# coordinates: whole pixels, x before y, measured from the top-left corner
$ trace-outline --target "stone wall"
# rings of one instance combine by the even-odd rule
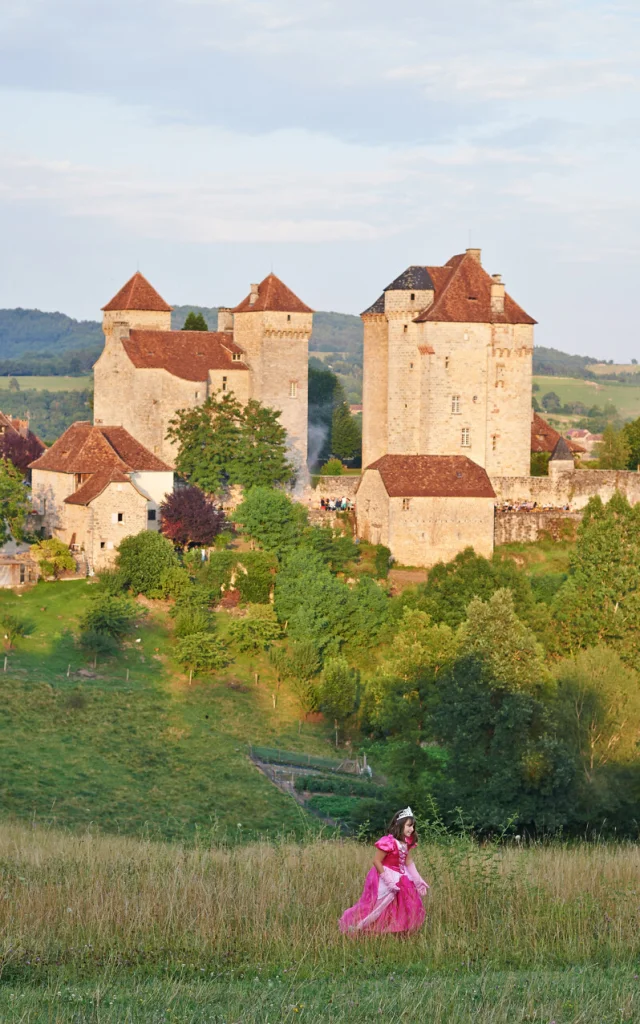
[[[362,465],[367,466],[387,452],[387,404],[388,382],[388,335],[386,317],[382,314],[367,314],[362,317],[364,324],[363,385],[362,456]]]
[[[70,473],[59,473],[35,468],[32,472],[32,498],[33,506],[42,517],[42,526],[46,536],[58,535],[57,531],[63,528],[63,520],[65,509],[64,500],[76,491],[75,475]],[[60,535],[67,544],[69,540]]]
[[[515,477],[489,476],[498,500],[508,500],[516,502],[534,501],[541,505],[549,505],[559,509],[568,504],[571,510],[579,510],[584,508],[591,497],[597,495],[606,503],[617,491],[625,496],[632,505],[640,502],[640,473],[633,471],[577,470],[552,477],[537,477],[525,476]]]
[[[582,518],[582,514],[578,512],[565,512],[560,510],[537,511],[496,512],[494,542],[496,546],[511,543],[534,543],[544,536],[550,537],[555,540],[570,540],[575,538],[577,528]]]
[[[90,505],[91,521],[88,525],[88,534],[85,548],[91,567],[96,571],[113,563],[118,545],[125,537],[137,534],[147,529],[147,500],[131,483],[111,483]],[[123,517],[122,522],[117,521],[119,512]]]
[[[345,496],[353,501],[359,486],[362,479],[362,475],[340,475],[338,476],[320,476],[315,489],[311,492],[315,501],[319,502],[321,497],[334,498]]]

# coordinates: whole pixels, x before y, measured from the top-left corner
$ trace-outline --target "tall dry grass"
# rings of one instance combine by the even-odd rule
[[[640,953],[640,847],[629,845],[542,846],[527,848],[479,848],[465,841],[419,846],[416,861],[432,886],[425,928],[408,943],[393,938],[346,940],[337,932],[337,918],[359,895],[372,850],[355,842],[311,840],[308,844],[257,844],[227,849],[184,848],[117,837],[81,836],[4,824],[0,828],[0,950],[5,962],[70,962],[91,958],[137,963],[144,959],[226,964],[296,965],[305,972],[368,969],[383,957],[386,966],[470,964],[525,966],[629,961]]]

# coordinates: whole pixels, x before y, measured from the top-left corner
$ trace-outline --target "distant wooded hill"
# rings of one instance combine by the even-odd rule
[[[38,375],[81,374],[88,372],[100,353],[103,343],[102,329],[98,321],[79,321],[60,313],[49,313],[31,309],[0,309],[0,375]],[[358,316],[329,312],[317,312],[314,317],[314,327],[310,345],[310,352],[343,353],[354,363],[361,363],[363,346],[363,324]],[[555,349],[535,346],[532,372],[541,375],[593,378],[591,366],[599,361],[595,358],[567,354]],[[173,329],[181,328],[189,312],[201,312],[211,330],[216,330],[218,308],[184,305],[175,307],[172,314]]]

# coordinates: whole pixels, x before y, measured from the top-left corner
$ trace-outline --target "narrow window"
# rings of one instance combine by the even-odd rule
[[[200,394],[197,390],[195,393],[195,399],[198,400],[200,396]]]
[[[459,414],[460,410],[460,395],[452,395],[452,406],[451,411],[455,414]]]
[[[122,512],[118,512],[117,515],[117,521],[120,523],[122,523],[124,519],[124,515]]]
[[[298,389],[297,381],[290,381],[289,388],[289,397],[294,399],[297,398],[297,387]]]
[[[289,313],[287,316],[287,322],[291,322],[291,316]]]
[[[446,356],[444,361],[445,369],[448,369],[449,367],[450,357],[448,356]]]
[[[410,298],[410,299],[412,302],[415,301],[415,293],[411,293]]]
[[[156,521],[156,509],[148,509],[148,521]]]
[[[471,442],[470,441],[470,429],[467,427],[462,428],[461,435],[461,447],[470,447]]]
[[[22,563],[19,568],[20,570],[20,584],[24,584],[25,580],[25,567]]]
[[[227,391],[227,377],[223,375],[222,380],[222,391],[225,392]]]
[[[101,541],[100,544],[100,548],[103,549],[105,548],[105,541]]]
[[[241,354],[237,352],[232,353],[232,360],[235,361],[240,361],[241,359]]]
[[[492,435],[492,451],[496,452],[497,448],[497,435]]]
[[[402,501],[402,510],[407,512],[410,508],[410,498],[403,498]]]
[[[403,332],[406,333],[408,332],[408,325],[406,324],[404,325],[403,326]]]

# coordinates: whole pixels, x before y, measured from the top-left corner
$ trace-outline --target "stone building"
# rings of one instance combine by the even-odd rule
[[[298,469],[306,466],[307,429],[308,342],[312,328],[312,311],[272,273],[258,285],[251,285],[249,295],[234,309],[220,308],[217,331],[171,331],[171,308],[140,273],[136,273],[103,309],[105,347],[94,367],[95,392],[94,415],[95,425],[114,424],[122,426],[149,451],[173,466],[175,459],[175,448],[166,438],[168,424],[178,410],[196,407],[212,394],[233,392],[243,405],[252,398],[281,412],[280,421],[287,431],[291,458]]]
[[[45,535],[57,537],[70,547],[81,565],[91,572],[112,564],[119,543],[125,537],[148,529],[157,530],[159,526],[159,507],[165,496],[173,490],[173,470],[120,426],[93,426],[88,422],[75,422],[40,458],[31,464],[33,506],[42,517]]]
[[[364,472],[357,494],[357,520],[359,536],[373,543],[381,543],[389,547],[396,561],[410,566],[429,566],[441,560],[448,561],[466,547],[471,546],[480,554],[490,556],[493,550],[495,494],[486,471],[467,457],[459,455],[411,455],[387,454],[370,464]]]
[[[363,467],[386,454],[466,455],[490,474],[521,476],[529,472],[533,320],[506,292],[500,274],[491,276],[482,268],[480,249],[470,249],[439,267],[411,266],[392,282],[374,304],[364,312]]]

